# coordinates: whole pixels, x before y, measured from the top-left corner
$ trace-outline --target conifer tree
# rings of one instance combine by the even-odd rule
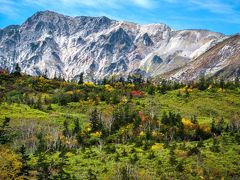
[[[80,75],[79,79],[78,84],[83,84],[84,82],[84,73],[82,73],[84,72],[80,73]]]
[[[75,119],[74,122],[73,134],[75,135],[78,134],[81,130],[80,123],[79,125],[79,120],[77,119]]]
[[[46,161],[46,157],[45,153],[40,153],[38,157],[37,166],[36,165],[37,169],[37,178],[43,180],[51,179],[50,178],[51,174],[50,169],[50,164]]]
[[[0,127],[0,144],[6,144],[12,141],[13,136],[9,123],[10,125],[10,121],[11,119],[7,117],[6,116],[1,126]]]
[[[60,155],[59,153],[60,162],[57,166],[58,173],[57,176],[54,177],[54,179],[67,180],[71,179],[70,178],[70,175],[67,171],[66,173],[65,167],[67,166],[68,162],[68,158],[67,158],[65,150],[61,151]]]
[[[64,126],[63,133],[64,136],[66,137],[70,136],[69,124],[67,120],[65,119],[63,126]]]
[[[15,69],[14,75],[19,76],[21,76],[21,69],[18,63],[17,62]]]
[[[27,164],[27,161],[30,160],[29,155],[27,155],[26,151],[26,147],[23,145],[22,145],[19,150],[19,152],[21,156],[21,160],[22,166],[19,174],[20,176],[24,176],[25,177],[29,175],[30,166]]]
[[[41,132],[37,134],[38,143],[36,151],[37,153],[41,153],[45,151],[46,151],[47,147],[47,143],[45,139],[44,140],[44,136],[42,132]]]
[[[103,124],[99,114],[97,110],[98,109],[94,109],[92,113],[91,114],[90,119],[91,131],[93,132],[102,131],[103,129]]]

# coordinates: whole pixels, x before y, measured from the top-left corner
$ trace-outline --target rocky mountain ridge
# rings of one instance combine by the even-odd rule
[[[181,78],[180,69],[191,64],[208,52],[215,46],[229,38],[222,34],[205,30],[182,30],[176,31],[164,24],[157,24],[141,25],[134,23],[112,20],[106,17],[92,17],[80,16],[74,17],[66,16],[50,11],[42,11],[35,14],[24,22],[21,26],[15,25],[0,29],[0,67],[13,70],[16,64],[19,64],[23,72],[34,76],[44,74],[51,78],[60,76],[66,79],[78,79],[80,73],[84,72],[86,80],[100,79],[113,75],[126,76],[130,73],[140,73],[147,77],[155,77],[162,76],[179,80],[187,80],[187,77]],[[226,66],[219,66],[218,71]],[[226,59],[224,52],[221,56]],[[204,73],[211,73],[211,70]],[[234,51],[238,55],[239,51]]]

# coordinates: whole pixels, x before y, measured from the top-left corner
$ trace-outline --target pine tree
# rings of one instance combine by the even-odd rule
[[[155,91],[154,86],[150,85],[148,89],[148,94],[153,95],[155,94]]]
[[[206,90],[207,88],[205,77],[206,76],[201,76],[199,80],[198,87],[199,90]]]
[[[19,150],[19,152],[21,156],[21,160],[22,166],[19,174],[20,176],[24,176],[25,177],[29,175],[30,166],[27,164],[27,161],[30,160],[29,155],[27,155],[26,151],[26,147],[23,145],[22,145]]]
[[[220,88],[223,89],[225,88],[225,82],[223,78],[221,78],[219,84]]]
[[[65,120],[63,125],[64,127],[63,131],[63,135],[66,137],[70,136],[69,124],[67,120]]]
[[[37,134],[38,143],[36,152],[38,153],[42,153],[42,152],[46,151],[47,147],[47,144],[45,138],[44,140],[44,136],[42,132],[41,132]]]
[[[97,109],[94,109],[92,113],[91,114],[90,119],[91,131],[93,132],[102,131],[103,129],[103,124],[98,112]]]
[[[235,80],[235,86],[238,87],[239,87],[240,81],[239,82],[239,77],[236,77]]]
[[[74,124],[73,133],[74,135],[79,134],[79,133],[81,130],[80,123],[79,125],[79,120],[77,119],[74,120]]]
[[[164,111],[162,117],[161,121],[163,125],[164,124],[166,125],[169,124],[168,116],[167,115],[166,111]]]
[[[64,150],[59,154],[60,162],[57,166],[57,170],[58,172],[57,176],[54,177],[54,179],[69,180],[70,178],[70,174],[66,172],[65,167],[66,167],[68,163],[68,159],[66,155],[66,153]]]
[[[166,94],[168,88],[167,87],[167,81],[166,80],[162,80],[160,88],[160,93],[162,94]]]
[[[45,153],[40,153],[38,159],[36,167],[37,167],[37,178],[43,180],[51,179],[50,178],[51,175],[50,170],[50,165],[46,160],[46,158]]]
[[[21,76],[21,69],[18,63],[17,62],[15,69],[14,75],[19,76]]]
[[[6,116],[1,126],[0,127],[0,144],[6,144],[12,141],[13,135],[9,124],[10,124],[11,119],[7,117]]]
[[[78,84],[83,84],[84,82],[84,73],[82,73],[84,72],[80,73],[79,77],[80,75],[79,79]]]

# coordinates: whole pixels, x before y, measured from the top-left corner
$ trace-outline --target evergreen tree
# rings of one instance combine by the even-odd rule
[[[239,77],[236,77],[235,80],[235,87],[239,87],[240,81],[239,82]]]
[[[64,136],[66,137],[70,136],[69,124],[67,119],[65,119],[63,126],[64,126],[63,133]]]
[[[160,89],[159,89],[161,94],[166,94],[166,93],[168,89],[167,85],[167,81],[166,80],[162,80],[161,84]]]
[[[225,127],[225,122],[223,116],[217,123],[215,128],[217,129],[215,129],[217,134],[219,135],[224,131]]]
[[[208,88],[206,82],[205,76],[201,76],[199,80],[198,87],[199,90],[206,90]]]
[[[163,125],[164,124],[166,125],[169,124],[168,117],[166,111],[164,111],[162,117],[161,121]]]
[[[103,129],[103,124],[98,112],[97,109],[94,109],[90,116],[90,120],[91,130],[93,132],[102,131]]]
[[[15,67],[15,70],[14,75],[19,76],[21,76],[21,69],[18,63],[17,63]]]
[[[0,144],[6,144],[12,141],[13,136],[12,131],[9,125],[10,123],[10,121],[11,119],[7,117],[6,116],[1,126],[0,127]]]
[[[60,162],[57,166],[58,173],[57,176],[54,177],[54,179],[67,180],[71,179],[70,178],[70,175],[67,171],[66,173],[65,167],[67,166],[68,162],[68,156],[67,158],[66,153],[64,149],[59,155],[60,161]]]
[[[50,179],[51,174],[50,171],[50,164],[46,161],[46,157],[45,153],[40,153],[38,159],[37,164],[36,168],[37,166],[37,178],[41,180],[45,180]]]
[[[221,78],[219,83],[219,87],[223,89],[225,88],[225,83],[224,78]]]
[[[37,153],[41,153],[45,151],[46,151],[47,147],[47,143],[45,139],[44,140],[44,136],[42,132],[41,132],[37,134],[38,143],[36,151]]]
[[[42,99],[41,101],[42,98],[40,94],[38,97],[38,98],[37,102],[34,104],[34,108],[41,110],[43,109],[42,104]]]
[[[19,152],[21,156],[21,160],[22,166],[19,174],[20,176],[24,176],[25,177],[29,175],[30,166],[27,164],[28,163],[26,162],[30,160],[29,155],[27,155],[26,151],[26,147],[23,145],[22,145],[19,150]]]
[[[79,79],[78,84],[83,84],[84,82],[84,73],[82,73],[84,72],[80,73],[80,75]]]
[[[154,86],[150,85],[148,89],[148,94],[153,95],[155,94],[155,91]]]
[[[74,135],[79,134],[79,133],[81,130],[80,124],[79,123],[79,119],[75,119],[74,121],[74,125],[73,132]]]

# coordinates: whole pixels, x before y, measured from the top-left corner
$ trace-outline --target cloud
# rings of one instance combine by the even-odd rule
[[[233,6],[232,6],[229,4],[228,3],[217,0],[200,0],[202,1],[196,0],[190,0],[189,3],[190,3],[197,8],[200,8],[208,10],[211,12],[215,13],[224,14],[232,13],[234,11]]]
[[[155,1],[151,0],[132,0],[134,4],[140,7],[150,9],[148,8],[153,8],[154,6],[155,5],[156,5]]]

